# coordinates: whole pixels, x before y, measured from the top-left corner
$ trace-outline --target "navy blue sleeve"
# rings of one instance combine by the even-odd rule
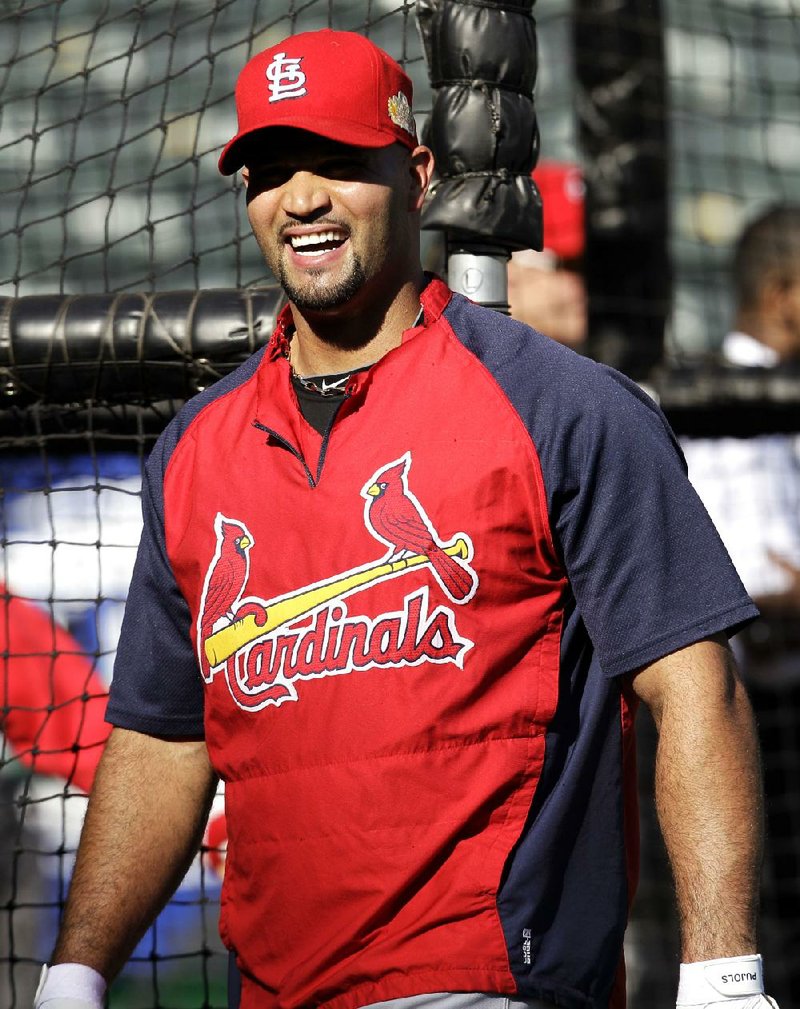
[[[613,676],[629,672],[691,643],[721,631],[732,633],[757,614],[709,517],[687,477],[683,454],[660,409],[639,387],[619,373],[578,355],[527,327],[456,298],[445,313],[456,335],[484,363],[517,411],[537,450],[545,485],[551,527],[578,608],[605,675]]]
[[[175,579],[167,553],[165,531],[163,486],[166,469],[173,452],[191,424],[209,405],[249,380],[255,373],[266,350],[262,347],[239,367],[185,404],[161,435],[145,467],[142,490],[143,530],[128,596],[115,663],[106,718],[112,724],[153,735],[204,737],[204,694],[199,664],[191,643],[191,613]]]
[[[176,582],[167,556],[164,527],[162,484],[167,443],[172,433],[168,428],[146,464],[142,490],[143,530],[128,596],[115,663],[106,718],[111,724],[153,735],[176,737],[202,737],[204,701],[201,677],[197,659],[191,646],[190,632],[191,618],[189,608]]]
[[[559,412],[570,418],[568,424],[553,435],[542,460],[557,538],[578,605],[604,672],[611,676],[634,670],[686,645],[720,631],[731,633],[758,615],[709,516],[688,479],[683,455],[660,409],[635,384],[611,369],[593,365],[585,371],[586,390],[580,411],[572,415],[562,406]]]

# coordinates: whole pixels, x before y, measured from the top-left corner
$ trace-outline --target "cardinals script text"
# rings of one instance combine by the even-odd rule
[[[298,699],[297,682],[375,668],[449,663],[463,669],[464,656],[474,643],[458,634],[454,609],[441,605],[431,609],[428,585],[404,596],[401,609],[374,617],[350,615],[345,598],[377,584],[398,578],[414,568],[427,569],[448,599],[461,606],[473,598],[479,581],[470,563],[473,551],[470,537],[459,531],[447,543],[440,538],[425,510],[407,485],[412,453],[408,453],[377,471],[363,487],[364,523],[373,536],[390,548],[383,558],[271,601],[243,595],[250,574],[250,553],[256,540],[243,522],[218,513],[215,520],[216,550],[205,579],[197,623],[198,656],[205,681],[210,684],[221,670],[236,705],[250,711]]]
[[[376,619],[349,615],[344,602],[322,607],[307,626],[270,635],[237,652],[226,660],[224,670],[229,689],[238,707],[252,711],[298,698],[297,682],[384,667],[416,666],[425,663],[451,663],[459,667],[472,642],[457,635],[453,611],[441,606],[429,613],[429,593],[426,587],[406,597],[403,611],[383,615]]]

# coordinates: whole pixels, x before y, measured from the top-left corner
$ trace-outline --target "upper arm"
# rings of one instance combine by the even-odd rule
[[[123,789],[133,798],[140,793],[144,797],[156,796],[165,791],[175,800],[179,797],[185,801],[187,810],[203,817],[211,801],[217,781],[204,740],[193,738],[164,738],[114,726],[109,739],[98,770],[96,789]]]
[[[716,711],[726,711],[745,698],[744,689],[730,648],[724,634],[716,634],[668,654],[640,669],[632,675],[632,685],[636,694],[650,709],[658,726],[666,714],[671,714],[689,723],[709,717]]]
[[[691,642],[744,624],[757,615],[707,514],[687,478],[682,454],[661,410],[644,392],[621,374],[575,354],[518,323],[471,305],[454,295],[444,314],[453,332],[484,365],[514,408],[538,457],[546,496],[550,529],[576,604],[575,610],[592,643],[601,671],[608,677],[624,676]]]

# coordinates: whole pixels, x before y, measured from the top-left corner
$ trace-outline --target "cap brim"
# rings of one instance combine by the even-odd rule
[[[397,141],[413,149],[417,144],[417,139],[408,134],[407,138],[385,131],[380,131],[358,123],[343,123],[341,119],[327,121],[319,116],[307,117],[294,117],[289,121],[282,122],[273,120],[268,124],[252,127],[238,134],[224,148],[219,158],[218,167],[221,174],[230,176],[243,167],[245,163],[244,157],[246,146],[246,140],[256,134],[280,128],[298,129],[331,140],[357,147],[372,148],[386,147]]]

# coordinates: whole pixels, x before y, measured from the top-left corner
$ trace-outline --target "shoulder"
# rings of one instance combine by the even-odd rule
[[[591,436],[610,427],[629,432],[631,438],[649,434],[676,444],[671,429],[655,401],[634,382],[618,371],[581,355],[526,325],[492,310],[474,304],[459,295],[453,295],[444,315],[455,336],[488,370],[515,408],[537,443],[544,444],[562,435],[574,435],[582,430]]]
[[[229,397],[245,389],[254,378],[267,348],[261,348],[233,371],[185,403],[166,427],[159,438],[148,460],[147,468],[152,476],[157,469],[162,477],[175,451],[187,434],[204,421],[217,406],[223,408]]]

